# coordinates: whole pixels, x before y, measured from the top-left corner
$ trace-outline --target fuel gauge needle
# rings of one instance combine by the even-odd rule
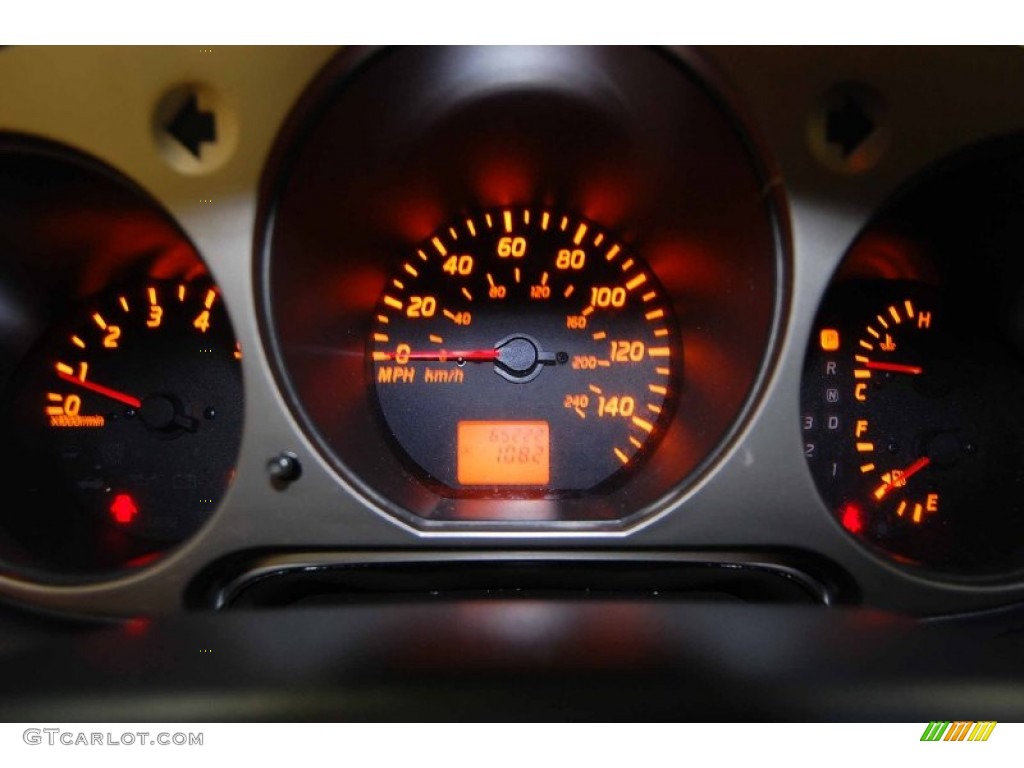
[[[141,400],[132,396],[93,382],[83,380],[73,375],[60,372],[57,373],[58,377],[63,380],[83,388],[116,401],[135,408],[141,408],[142,404]]]
[[[874,498],[879,501],[891,490],[896,487],[901,487],[906,484],[907,480],[918,472],[927,467],[931,462],[930,457],[920,457],[902,470],[894,470],[890,473],[883,475],[883,479],[888,476],[890,479],[887,480],[874,491]]]
[[[867,369],[914,375],[919,375],[923,373],[923,368],[919,366],[915,366],[895,363],[868,361],[865,365]]]

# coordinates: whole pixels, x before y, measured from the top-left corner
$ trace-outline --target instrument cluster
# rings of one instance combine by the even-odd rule
[[[925,63],[908,51],[523,47],[365,49],[210,50],[153,49],[133,85],[89,102],[51,68],[40,67],[0,109],[0,458],[8,483],[0,523],[0,594],[52,610],[124,615],[222,603],[257,583],[289,583],[383,557],[392,569],[429,562],[502,563],[495,589],[578,581],[551,563],[578,556],[603,573],[588,588],[626,567],[646,575],[626,581],[649,591],[702,568],[745,573],[744,600],[771,593],[759,576],[805,585],[814,602],[859,602],[931,615],[1003,604],[1024,596],[1024,517],[1021,513],[1024,352],[1024,105],[1005,99],[1019,85],[984,73],[1020,71],[1017,50],[963,51]],[[0,50],[0,87],[18,82],[27,62],[61,61],[108,79],[118,51]],[[959,113],[907,80],[907,72],[938,78],[975,101]],[[33,105],[33,88],[73,118]]]

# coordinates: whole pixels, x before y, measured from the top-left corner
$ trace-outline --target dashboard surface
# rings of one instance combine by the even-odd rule
[[[208,717],[417,717],[421,710],[383,704],[367,690],[421,705],[424,691],[460,654],[511,697],[495,716],[517,718],[515,678],[525,668],[575,680],[570,644],[589,648],[581,667],[619,671],[603,680],[646,717],[697,716],[698,706],[673,703],[672,688],[692,684],[715,693],[721,717],[861,717],[875,697],[898,696],[881,718],[913,715],[936,690],[916,685],[941,666],[939,655],[911,660],[921,643],[958,653],[992,645],[990,665],[945,681],[950,702],[975,685],[1022,713],[1019,666],[1004,664],[1016,642],[1024,592],[1024,543],[1015,452],[1024,434],[1016,403],[1024,370],[1024,283],[1013,259],[1024,247],[1024,55],[1019,48],[33,48],[0,49],[0,407],[10,436],[3,455],[10,481],[19,484],[0,522],[0,595],[11,605],[8,665],[26,663],[18,644],[47,636],[46,619],[20,618],[22,609],[64,620],[129,620],[85,652],[97,661],[57,702],[52,683],[18,682],[18,704],[70,718],[106,670],[98,648],[114,632],[125,648],[153,644],[154,653],[194,642],[197,631],[219,636],[254,665],[273,657],[274,616],[300,615],[311,666],[264,682],[284,697],[264,712],[232,700]],[[346,658],[370,659],[368,667],[335,667],[335,691],[297,709],[288,696],[340,653],[314,637],[343,637]],[[724,663],[729,680],[663,679],[644,707],[639,683],[662,670]],[[109,719],[177,716],[129,689],[109,707]],[[373,651],[375,632],[415,633],[412,626],[444,639],[425,647]],[[718,654],[743,625],[769,643],[756,673],[727,662],[754,653],[744,641]],[[842,654],[891,659],[871,680],[859,678]],[[441,719],[474,710],[473,685],[454,690]],[[798,689],[786,711],[771,695],[798,679],[821,682]],[[765,697],[747,710],[737,704],[751,674]],[[246,670],[232,667],[217,684],[236,691]],[[628,639],[600,628],[618,620],[636,628]],[[796,661],[801,642],[813,642],[822,656]],[[583,701],[564,702],[568,710],[599,718]],[[495,652],[465,651],[489,637]],[[128,649],[141,678],[153,672]],[[861,699],[842,698],[860,681]]]

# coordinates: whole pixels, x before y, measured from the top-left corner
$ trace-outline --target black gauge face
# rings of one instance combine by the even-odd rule
[[[295,417],[337,473],[382,510],[418,527],[617,529],[651,514],[713,464],[751,408],[774,334],[784,266],[775,198],[740,124],[695,69],[668,51],[635,47],[404,47],[369,53],[344,52],[324,70],[285,127],[264,192],[265,227],[257,256],[267,349]]]
[[[20,478],[5,509],[5,528],[26,560],[39,550],[62,564],[101,568],[127,564],[184,539],[204,522],[221,499],[231,479],[239,442],[242,416],[239,354],[218,291],[207,279],[185,282],[154,281],[103,294],[74,313],[68,322],[52,329],[26,360],[9,387],[4,418],[10,438],[2,444],[3,462],[10,476]]]
[[[938,292],[911,282],[875,282],[841,283],[830,295],[816,324],[804,376],[803,394],[805,453],[819,488],[843,528],[900,560],[945,571],[969,573],[1004,569],[1024,543],[1024,408],[1020,401],[1024,375],[1019,355],[1001,339],[999,331],[984,322],[984,308],[959,302],[944,302]]]
[[[496,491],[572,492],[590,489],[639,465],[660,439],[679,384],[680,341],[671,305],[652,270],[612,234],[571,214],[545,209],[506,209],[486,212],[451,222],[409,254],[380,297],[369,344],[372,380],[383,417],[398,446],[427,477],[453,491],[485,493]]]

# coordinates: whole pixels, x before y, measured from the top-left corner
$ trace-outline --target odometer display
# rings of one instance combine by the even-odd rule
[[[538,209],[501,209],[454,220],[411,250],[380,296],[369,344],[370,372],[382,415],[397,447],[427,480],[455,492],[512,488],[545,492],[585,491],[624,475],[640,464],[662,436],[678,385],[681,344],[672,306],[651,269],[618,238],[593,223],[565,213]],[[542,424],[546,435],[521,448],[543,455],[543,460],[503,461],[500,453],[490,453],[489,439],[523,440]]]
[[[547,485],[550,473],[550,450],[549,425],[545,422],[475,422],[463,421],[458,423],[457,451],[458,461],[457,474],[459,483],[465,486],[482,485],[510,486],[515,485]]]

